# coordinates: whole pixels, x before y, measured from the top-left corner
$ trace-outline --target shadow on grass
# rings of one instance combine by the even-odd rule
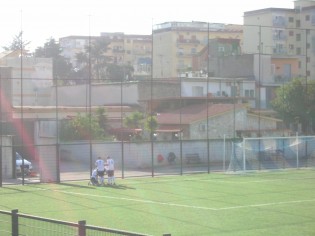
[[[101,187],[103,187],[107,188],[105,187],[116,189],[124,189],[122,190],[129,189],[136,189],[136,188],[124,185],[120,185],[116,184],[114,185],[110,185],[106,184],[107,185]]]
[[[58,183],[57,185],[72,187],[77,188],[85,188],[89,189],[95,187],[97,186],[89,185],[86,186],[78,184],[64,183]]]
[[[65,183],[59,183],[58,185],[66,186],[76,188],[83,188],[90,189],[102,187],[106,188],[121,189],[125,190],[126,189],[135,189],[134,187],[130,187],[125,185],[118,184],[114,185],[110,185],[106,184],[104,186],[88,185],[86,186],[77,184]]]

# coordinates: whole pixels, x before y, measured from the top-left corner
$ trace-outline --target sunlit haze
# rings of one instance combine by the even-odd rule
[[[74,1],[66,0],[56,0],[52,1],[38,0],[12,0],[8,1],[1,1],[0,6],[1,11],[0,18],[2,32],[0,36],[0,47],[2,52],[2,47],[10,45],[14,36],[23,30],[23,40],[32,42],[29,46],[31,50],[43,45],[51,37],[57,39],[72,35],[99,36],[101,32],[123,32],[127,34],[151,34],[152,25],[170,21],[200,21],[214,23],[243,24],[243,13],[247,11],[255,10],[272,7],[277,8],[293,8],[294,4],[292,0],[279,0],[275,1],[269,0],[227,0],[215,1],[207,0],[179,1],[161,0],[157,1],[137,0],[117,0],[113,1],[97,0],[78,0]]]

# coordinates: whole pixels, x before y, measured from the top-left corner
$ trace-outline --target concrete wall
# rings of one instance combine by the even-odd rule
[[[123,105],[133,105],[138,104],[139,96],[138,87],[137,83],[131,83],[124,83],[122,87],[120,83],[102,84],[92,84],[91,89],[91,100],[92,106],[112,105],[121,105],[121,90],[123,94],[122,99]],[[57,87],[58,101],[58,106],[79,106],[83,107],[89,105],[89,87],[86,85],[78,85],[74,86],[63,86]],[[51,92],[51,105],[56,105],[56,88],[54,87]]]
[[[235,124],[235,130],[240,130],[246,129],[247,113],[245,109],[240,110],[236,110],[234,115],[234,111],[228,112],[224,114],[209,118],[208,125],[209,138],[223,138],[224,136],[227,138],[234,138],[234,126]],[[193,123],[190,127],[190,139],[207,139],[207,119]],[[234,121],[234,117],[235,115],[235,123]],[[205,129],[201,129],[202,126]]]
[[[253,58],[254,56],[250,54],[245,54],[243,55],[230,56],[220,57],[215,57],[210,59],[209,62],[209,70],[211,74],[209,75],[213,76],[225,78],[235,78],[239,77],[250,78],[254,78],[254,62]]]
[[[130,169],[149,168],[152,164],[151,142],[133,143],[129,142],[123,144],[124,158],[124,168]],[[60,153],[67,154],[61,157],[61,161],[68,161],[85,162],[88,167],[90,159],[90,147],[88,143],[82,141],[82,144],[76,143],[60,144]],[[122,152],[122,146],[121,142],[113,142],[109,143],[92,143],[92,158],[94,163],[98,156],[105,158],[109,155],[115,160],[115,164],[118,169],[121,168]],[[170,152],[174,152],[177,157],[177,161],[179,161],[181,151],[180,150],[180,141],[175,141],[171,142],[153,142],[153,163],[159,165],[157,158],[158,155],[162,155],[166,158]],[[223,139],[219,139],[217,140],[209,140],[210,152],[210,157],[211,161],[222,161],[224,158],[229,160],[231,155],[231,145],[229,141],[224,145]],[[195,140],[193,141],[182,141],[182,155],[184,159],[186,154],[194,153],[198,153],[202,162],[207,162],[207,142],[203,140]],[[226,146],[226,152],[222,151]],[[226,157],[223,156],[223,153],[226,153]]]
[[[50,134],[45,135],[41,134],[40,133],[40,123],[36,122],[34,135],[35,139],[35,142],[37,145],[34,151],[35,151],[36,161],[37,166],[37,170],[39,173],[41,182],[56,182],[57,180],[57,160],[56,162],[57,152],[56,143],[57,143],[56,139],[57,138]],[[35,164],[35,160],[33,163]]]
[[[13,168],[16,168],[13,165],[13,158],[12,153],[13,155],[12,144],[12,136],[0,136],[1,140],[2,152],[2,168],[1,173],[3,178],[12,178],[13,170]]]
[[[23,57],[23,61],[18,57],[9,57],[1,59],[0,64],[4,66],[11,67],[12,71],[11,75],[8,81],[11,83],[12,89],[12,96],[11,100],[12,104],[17,106],[23,104],[24,106],[39,105],[47,105],[49,101],[50,89],[53,83],[52,60],[51,58],[45,58]],[[22,84],[22,89],[23,99],[21,96],[21,86]],[[21,64],[23,69],[21,74]]]

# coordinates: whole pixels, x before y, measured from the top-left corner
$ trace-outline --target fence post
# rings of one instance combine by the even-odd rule
[[[0,187],[2,187],[3,178],[1,177],[3,176],[2,169],[3,171],[2,164],[2,158],[3,160],[2,153],[2,138],[1,136],[1,140],[0,153]],[[1,126],[2,128],[2,125]]]
[[[82,220],[78,222],[78,227],[79,225],[78,231],[78,235],[81,236],[86,236],[86,229],[85,225],[86,227],[86,221],[84,220]]]
[[[18,216],[18,211],[19,210],[15,209],[11,211],[11,216],[12,232],[12,236],[18,236],[19,234]]]

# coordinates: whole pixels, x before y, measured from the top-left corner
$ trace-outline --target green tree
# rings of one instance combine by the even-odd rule
[[[98,118],[95,116],[90,116],[89,114],[84,116],[80,114],[77,114],[77,116],[70,120],[65,120],[61,122],[59,135],[60,133],[60,140],[65,141],[83,140],[96,139],[103,139],[104,137],[104,132],[102,128],[100,126]]]
[[[158,126],[157,120],[156,116],[148,116],[145,121],[144,126],[145,130],[147,130],[150,134],[151,139],[155,138],[153,137],[154,133],[156,130]]]
[[[53,64],[53,75],[54,81],[63,81],[63,84],[68,84],[73,74],[73,69],[71,63],[68,62],[64,57],[60,55],[61,49],[59,43],[58,44],[54,38],[50,38],[44,45],[43,47],[39,47],[35,50],[34,55],[35,57],[52,58]]]
[[[115,81],[124,81],[133,80],[133,75],[134,69],[133,67],[129,65],[125,65],[109,64],[107,68],[107,75],[110,80]]]
[[[135,129],[136,128],[141,128],[143,122],[144,116],[142,113],[138,112],[134,112],[132,113],[128,116],[126,117],[124,121],[124,125],[129,128]]]
[[[282,118],[286,124],[299,122],[302,126],[302,131],[305,133],[310,130],[310,127],[314,127],[315,117],[315,81],[297,78],[288,83],[283,85],[276,90],[276,97],[271,104],[274,110],[278,112],[280,118]]]
[[[14,51],[23,49],[24,50],[26,46],[31,42],[29,41],[24,41],[23,38],[23,31],[20,31],[19,34],[15,35],[13,38],[13,40],[10,45],[6,46],[3,47],[4,50],[9,51]]]
[[[102,128],[102,131],[103,129],[105,136],[108,132],[108,124],[107,126],[108,119],[106,113],[106,109],[103,107],[99,107],[96,112],[96,117],[97,117],[100,128]]]
[[[106,79],[106,72],[108,63],[111,62],[111,58],[107,56],[106,55],[107,50],[110,43],[106,38],[100,37],[92,41],[91,44],[85,47],[85,52],[78,53],[76,56],[77,61],[78,65],[78,70],[82,72],[83,70],[83,75],[91,73],[91,77],[95,80],[97,81],[101,81]]]

